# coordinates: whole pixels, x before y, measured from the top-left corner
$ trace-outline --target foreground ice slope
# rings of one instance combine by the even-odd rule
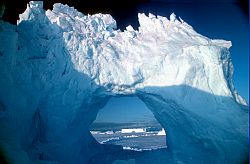
[[[164,17],[140,14],[138,15],[140,26],[137,32],[129,25],[125,31],[115,30],[117,22],[109,15],[98,14],[92,15],[85,15],[66,5],[55,4],[53,10],[43,11],[41,2],[30,2],[25,11],[20,17],[17,27],[4,22],[0,22],[0,129],[0,145],[3,155],[12,163],[99,163],[118,163],[124,160],[140,163],[241,163],[246,160],[248,153],[248,108],[246,103],[235,91],[232,81],[233,68],[229,51],[231,43],[223,40],[211,40],[195,32],[189,24],[177,19],[173,13],[169,20]],[[129,156],[119,147],[101,145],[95,141],[88,129],[95,118],[99,109],[105,105],[110,97],[124,95],[138,96],[147,106],[166,130],[168,149],[142,153],[137,155]]]

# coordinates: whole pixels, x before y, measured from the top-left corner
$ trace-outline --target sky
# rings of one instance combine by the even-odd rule
[[[230,50],[234,67],[234,71],[233,82],[238,93],[249,102],[249,62],[249,21],[248,8],[249,4],[248,0],[122,0],[93,0],[89,1],[77,0],[48,0],[44,2],[44,9],[52,9],[52,5],[56,2],[60,2],[74,7],[85,14],[89,13],[92,14],[101,12],[111,14],[116,20],[119,29],[124,30],[126,26],[131,25],[136,29],[138,28],[137,12],[151,13],[158,15],[169,17],[170,14],[174,12],[178,16],[193,27],[198,33],[213,39],[223,39],[232,41],[232,46]],[[127,97],[123,98],[112,98],[104,108],[99,112],[97,120],[110,122],[111,121],[115,122],[148,120],[153,118],[152,114],[143,103],[142,101],[134,97]],[[3,19],[12,23],[15,24],[19,13],[23,12],[26,7],[28,0],[20,1],[5,0],[6,12]]]
[[[152,113],[140,99],[136,97],[123,97],[119,98],[111,98],[105,106],[105,107],[100,110],[95,121],[96,122],[103,122],[122,123],[135,123],[146,122],[146,123],[150,122],[154,122],[156,121]]]

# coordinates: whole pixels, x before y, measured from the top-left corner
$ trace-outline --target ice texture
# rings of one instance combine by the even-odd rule
[[[58,3],[54,4],[53,10],[44,10],[41,2],[30,2],[15,26],[0,20],[0,148],[2,153],[10,163],[24,164],[33,163],[115,163],[123,162],[142,163],[183,163],[187,164],[214,163],[242,163],[247,159],[248,151],[248,104],[237,92],[232,84],[233,67],[229,49],[232,42],[221,40],[213,40],[199,34],[187,23],[173,14],[168,18],[151,14],[147,16],[142,13],[137,14],[140,26],[138,31],[129,26],[123,31],[116,29],[116,22],[109,14],[84,15],[72,7]],[[129,155],[119,146],[99,144],[89,132],[89,127],[95,119],[98,112],[107,102],[110,97],[137,96],[145,103],[166,131],[167,149],[143,152],[139,154]]]

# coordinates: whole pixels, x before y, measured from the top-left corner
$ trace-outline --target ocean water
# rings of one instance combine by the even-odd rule
[[[149,128],[140,128],[143,129],[148,129],[143,132],[127,132],[129,133],[122,132],[122,129],[114,131],[110,130],[106,131],[102,130],[103,131],[91,131],[92,134],[97,141],[102,144],[108,144],[121,145],[124,149],[128,149],[137,151],[148,150],[164,148],[167,148],[166,141],[166,136],[163,132],[162,134],[162,129],[155,130],[157,129],[153,128],[153,130]]]

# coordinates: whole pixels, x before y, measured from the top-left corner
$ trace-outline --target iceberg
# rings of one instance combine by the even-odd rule
[[[188,164],[213,163],[244,163],[248,157],[248,104],[236,91],[232,81],[233,67],[229,49],[231,45],[230,41],[210,39],[197,33],[193,28],[184,21],[179,19],[173,14],[168,18],[151,14],[147,16],[142,13],[138,13],[139,30],[134,30],[132,26],[128,26],[124,31],[116,30],[116,22],[111,15],[105,14],[84,15],[72,7],[58,3],[54,4],[53,10],[44,11],[42,2],[36,1],[31,1],[24,12],[20,15],[16,26],[0,20],[0,145],[1,155],[10,163],[26,164],[33,163],[84,163],[113,163],[131,161],[135,163],[184,163]],[[96,117],[98,112],[107,102],[112,97],[121,97],[123,96],[136,96],[141,99],[152,112],[167,133],[167,149],[162,149],[131,154],[131,152],[115,145],[99,144],[90,133],[89,127]]]
[[[121,129],[121,133],[141,133],[146,132],[146,128],[130,128],[132,129],[128,128],[126,129]]]
[[[156,134],[158,135],[166,135],[166,133],[164,129],[163,129]]]

